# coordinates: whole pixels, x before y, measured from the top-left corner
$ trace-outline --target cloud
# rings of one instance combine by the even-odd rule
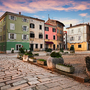
[[[69,27],[71,25],[69,24],[75,25],[81,22],[79,21],[81,20],[75,19],[63,18],[58,20],[63,23],[64,23],[65,27]]]
[[[83,17],[87,16],[87,13],[78,14],[81,15],[79,16]]]
[[[73,11],[83,10],[90,9],[90,2],[88,1],[81,1],[67,0],[6,0],[8,1],[4,0],[0,0],[0,11],[6,12],[4,11],[9,11],[14,12],[12,11],[16,12],[20,12],[18,11],[24,12],[33,13],[41,11],[45,11],[54,10],[62,11],[62,10],[66,11],[75,10]],[[67,6],[69,7],[66,7]]]

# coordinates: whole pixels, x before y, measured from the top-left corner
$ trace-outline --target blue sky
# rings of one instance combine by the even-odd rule
[[[83,19],[85,24],[86,23],[90,22],[90,0],[0,0],[0,16],[7,11],[15,13],[21,12],[22,15],[24,15],[33,17],[45,20],[46,22],[48,18],[48,13],[49,15],[49,16],[51,19],[55,19],[65,24],[66,27],[68,27],[71,22],[73,24],[71,25],[80,24],[78,23],[83,23]]]

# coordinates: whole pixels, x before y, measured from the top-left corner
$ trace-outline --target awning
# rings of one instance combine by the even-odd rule
[[[45,41],[46,44],[53,44],[53,42]]]

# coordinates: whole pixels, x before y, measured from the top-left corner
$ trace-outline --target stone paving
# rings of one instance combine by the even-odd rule
[[[76,81],[71,78],[67,77],[68,76],[61,75],[56,73],[42,68],[23,61],[18,59],[17,58],[7,54],[8,55],[0,55],[0,90],[90,90],[90,86],[88,85],[83,84]]]

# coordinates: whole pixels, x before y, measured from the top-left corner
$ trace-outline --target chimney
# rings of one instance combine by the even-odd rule
[[[19,15],[21,15],[21,12],[19,12]]]
[[[72,24],[70,24],[70,27],[72,27]]]

